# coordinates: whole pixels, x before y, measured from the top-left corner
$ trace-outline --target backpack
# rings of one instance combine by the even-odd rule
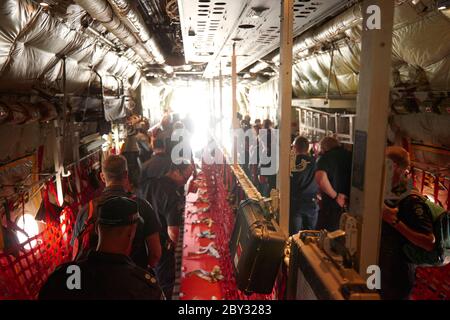
[[[97,215],[97,204],[92,199],[88,204],[88,215],[85,221],[81,230],[76,238],[75,238],[73,247],[72,256],[72,261],[79,261],[85,259],[90,251],[97,246],[98,240],[98,236],[95,229],[96,225]]]
[[[442,266],[450,262],[450,212],[441,207],[425,197],[417,195],[411,195],[418,198],[425,203],[433,222],[433,233],[435,237],[435,248],[430,252],[425,250],[410,243],[404,245],[403,251],[409,260],[416,265],[425,266]]]

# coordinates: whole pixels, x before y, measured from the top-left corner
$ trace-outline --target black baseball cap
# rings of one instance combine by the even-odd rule
[[[137,202],[131,199],[124,197],[114,197],[106,200],[99,205],[98,212],[98,218],[97,223],[101,225],[116,226],[125,226],[130,225],[136,223],[144,223],[143,218],[139,214],[138,206]]]

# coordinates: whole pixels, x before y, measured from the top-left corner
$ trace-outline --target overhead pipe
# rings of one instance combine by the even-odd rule
[[[164,16],[159,5],[155,1],[157,0],[142,0],[144,1],[140,1],[141,6],[147,11],[149,15],[152,19],[156,19],[156,23],[163,23],[164,21]]]
[[[317,29],[312,29],[301,36],[294,41],[294,54],[297,55],[301,52],[318,46],[324,43],[328,43],[337,38],[340,38],[344,32],[362,23],[362,9],[361,4],[357,4],[330,21],[326,23],[321,27]],[[279,62],[279,55],[277,60]]]
[[[325,43],[329,43],[337,39],[342,38],[342,34],[346,31],[361,23],[362,21],[362,10],[360,4],[356,4],[351,8],[336,17],[317,29],[312,29],[301,35],[294,40],[293,48],[294,58],[304,56],[306,51]],[[252,73],[257,73],[267,68],[267,64],[259,62],[251,70]],[[271,59],[275,64],[279,64],[280,58],[279,50],[278,49]]]
[[[99,39],[106,44],[112,48],[116,48],[116,45],[111,41],[103,36],[102,36],[100,32],[91,27],[87,27],[85,30],[90,33],[95,37]]]
[[[107,30],[113,34],[127,46],[133,49],[142,59],[145,63],[154,64],[159,63],[151,51],[145,47],[141,40],[132,32],[129,29],[119,18],[113,11],[113,10],[109,3],[105,0],[75,0],[75,2],[81,6],[91,17],[97,20],[105,26]]]
[[[137,12],[133,8],[129,0],[108,0],[108,1],[122,22],[126,24],[137,36],[141,41],[147,49],[151,51],[157,63],[162,64],[166,61],[163,55],[160,47],[156,41],[154,36],[149,34],[146,24],[142,16]]]

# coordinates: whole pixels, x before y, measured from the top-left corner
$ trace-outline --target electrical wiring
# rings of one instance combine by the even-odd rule
[[[180,21],[178,13],[178,5],[176,0],[169,0],[166,5],[166,12],[167,14],[171,20],[172,21],[178,22]]]

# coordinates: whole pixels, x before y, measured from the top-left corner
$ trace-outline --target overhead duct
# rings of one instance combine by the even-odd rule
[[[143,40],[138,36],[136,36],[122,20],[127,19],[124,17],[119,18],[114,12],[110,4],[105,0],[75,0],[75,2],[81,6],[92,17],[104,25],[108,31],[115,35],[115,36],[127,46],[133,49],[142,59],[144,63],[153,64],[159,64],[164,62],[160,53],[155,51],[155,55],[149,47],[152,42],[146,46]],[[117,1],[121,3],[125,1]],[[150,38],[147,42],[152,40]]]
[[[294,40],[293,88],[294,96],[300,98],[354,98],[358,92],[361,50],[362,18],[362,9],[359,3],[323,25],[303,34]],[[421,4],[427,7],[426,11],[409,1],[398,3],[395,8],[392,51],[392,73],[391,88],[399,90],[432,93],[438,98],[440,92],[448,93],[450,85],[449,71],[450,67],[450,33],[447,32],[450,25],[450,20],[434,6],[435,2],[431,0],[421,0]],[[279,63],[279,54],[275,52],[264,59],[267,63],[258,63],[251,69],[251,73],[259,73],[270,66],[278,67]]]
[[[312,29],[294,41],[293,47],[295,57],[302,52],[325,43],[334,41],[338,38],[343,38],[345,31],[346,31],[362,23],[362,8],[360,3],[351,8],[318,29]],[[272,60],[278,64],[280,58],[279,54]]]
[[[141,59],[130,49],[120,55],[108,47],[116,43],[108,43],[108,39],[104,38],[101,41],[99,36],[89,31],[81,33],[61,21],[54,15],[44,10],[37,4],[28,0],[1,0],[0,5],[0,45],[3,49],[0,59],[0,93],[30,94],[34,90],[50,99],[61,92],[63,69],[65,63],[66,87],[68,94],[83,94],[92,76],[91,70],[94,69],[103,75],[111,75],[123,79],[126,87],[134,90],[142,77],[137,64]],[[70,15],[69,20],[74,19]],[[65,61],[60,57],[66,57]]]
[[[123,23],[125,23],[137,36],[148,50],[150,50],[158,64],[163,64],[165,60],[160,47],[156,41],[154,36],[150,34],[147,30],[147,28],[142,16],[132,8],[129,0],[108,0],[111,5]]]
[[[313,29],[296,38],[293,45],[294,59],[302,55],[303,52],[327,42],[331,42],[341,35],[342,35],[348,30],[354,27],[362,22],[362,14],[361,5],[358,4],[326,23],[318,29]],[[251,70],[252,73],[257,73],[267,68],[267,64],[263,62],[258,62]],[[277,53],[273,56],[272,61],[277,64],[280,62],[280,55],[278,49]]]

